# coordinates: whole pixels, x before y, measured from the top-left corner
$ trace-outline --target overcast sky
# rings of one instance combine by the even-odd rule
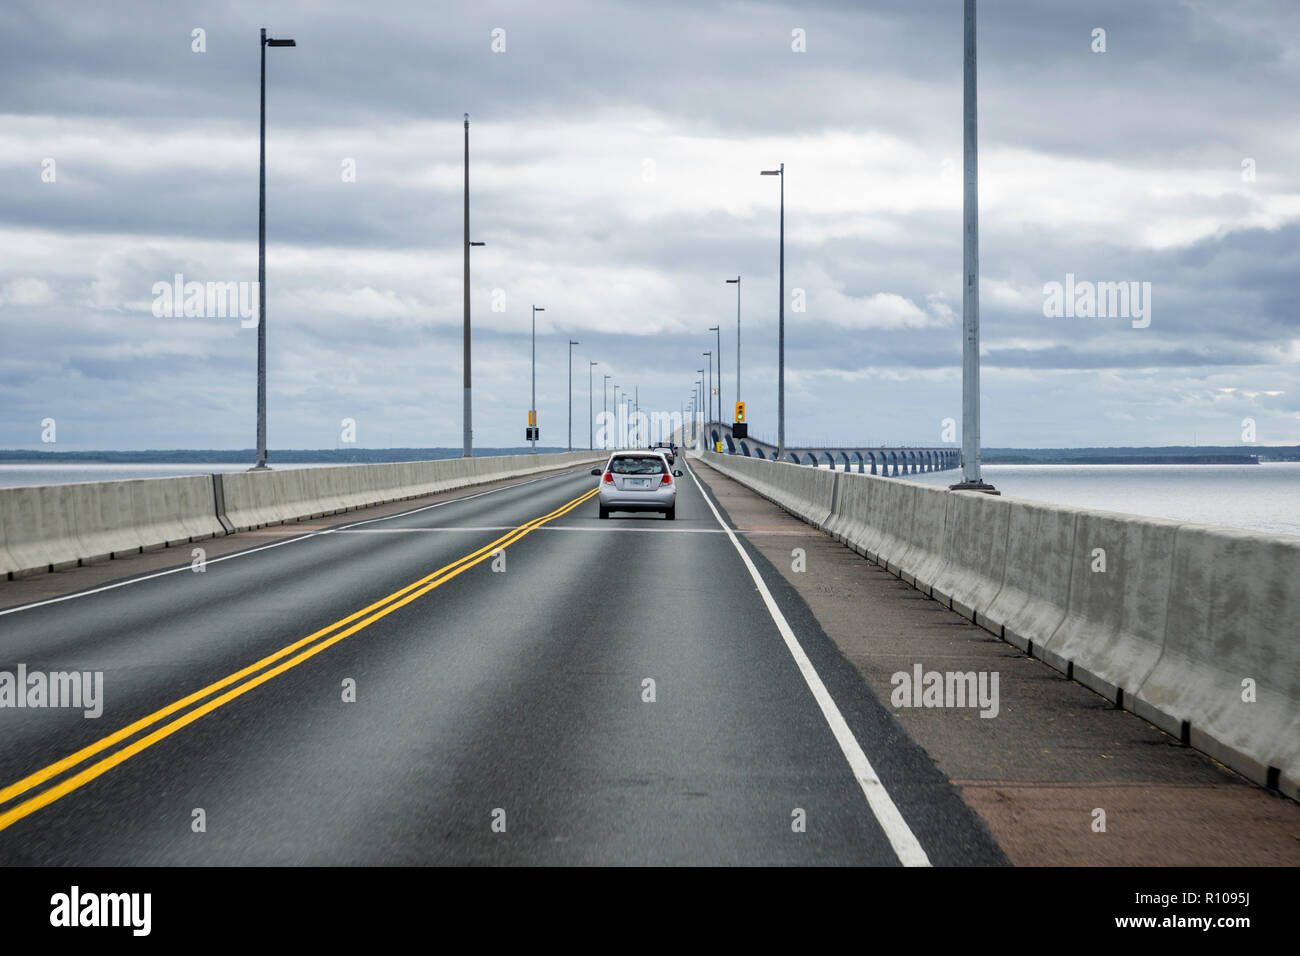
[[[722,324],[722,399],[736,400],[736,274],[742,274],[741,387],[754,433],[776,434],[779,181],[758,171],[786,163],[786,441],[940,444],[943,419],[961,419],[962,19],[960,0],[892,0],[787,4],[311,2],[261,3],[7,2],[0,13],[0,446],[77,450],[254,446],[257,332],[236,318],[155,316],[156,282],[251,282],[257,279],[258,29],[297,40],[297,48],[267,50],[267,318],[270,448],[342,447],[341,420],[354,419],[359,446],[460,446],[462,422],[462,113],[470,117],[473,256],[475,444],[521,445],[529,401],[529,306],[537,306],[537,398],[544,445],[567,444],[567,340],[573,347],[574,445],[587,445],[588,363],[595,360],[595,411],[607,373],[651,410],[678,411]],[[1260,443],[1300,443],[1300,3],[989,0],[979,10],[982,437],[988,447],[1239,443],[1248,417]],[[1044,316],[1045,283],[1150,282],[1150,318]],[[41,444],[42,420],[55,419],[57,443]]]

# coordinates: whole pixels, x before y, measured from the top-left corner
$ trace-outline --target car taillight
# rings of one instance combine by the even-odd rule
[[[612,472],[606,471],[603,476],[603,481],[607,483],[613,483],[613,479]]]
[[[665,472],[662,477],[661,482],[662,485],[667,485],[672,483],[672,478],[669,473]]]

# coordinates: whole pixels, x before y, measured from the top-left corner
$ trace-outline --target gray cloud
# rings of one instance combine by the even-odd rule
[[[567,339],[575,337],[575,422],[585,420],[587,360],[597,359],[596,409],[606,371],[656,408],[679,408],[721,322],[725,401],[734,401],[734,290],[722,278],[743,272],[745,396],[756,430],[775,431],[776,184],[757,169],[787,162],[787,288],[803,290],[807,311],[787,307],[788,434],[931,440],[943,416],[960,417],[960,5],[895,1],[873,4],[480,4],[436,10],[426,4],[277,4],[269,30],[298,39],[297,49],[268,51],[268,322],[273,446],[332,446],[342,417],[357,418],[360,444],[459,445],[461,112],[472,113],[475,256],[473,273],[477,442],[516,444],[528,402],[528,304],[540,303],[538,395],[546,440],[564,441]],[[985,439],[993,444],[1148,443],[1256,415],[1263,440],[1300,441],[1297,247],[1300,183],[1295,171],[1298,10],[1286,2],[1056,5],[1022,1],[981,6],[981,227]],[[0,361],[0,445],[35,445],[41,417],[56,415],[66,447],[231,446],[251,444],[255,335],[226,319],[155,319],[148,309],[153,283],[173,277],[236,282],[256,278],[257,32],[265,12],[252,2],[196,6],[136,2],[123,5],[15,3],[0,12],[0,81],[6,90],[0,171],[0,312],[7,343]],[[1147,280],[1155,289],[1152,325],[1044,318],[1041,286],[1068,273],[1096,281]],[[1088,51],[1093,27],[1107,29],[1107,53]],[[791,53],[791,29],[806,30],[808,53]],[[207,53],[190,52],[192,28],[206,29]],[[41,182],[43,158],[56,159],[58,182]],[[506,29],[506,53],[490,52],[493,28]],[[343,160],[356,160],[357,183],[341,182]],[[1256,181],[1241,179],[1245,158],[1255,161]]]

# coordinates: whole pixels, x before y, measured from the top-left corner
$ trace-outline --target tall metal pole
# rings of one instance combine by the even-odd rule
[[[593,390],[592,386],[593,378],[593,368],[598,364],[594,361],[589,361],[589,450],[594,450],[594,411]]]
[[[617,449],[621,447],[621,426],[622,426],[618,396],[619,385],[613,384],[613,408],[615,427],[614,448]]]
[[[605,422],[605,426],[603,448],[607,450],[609,447],[609,432],[608,409],[608,392],[610,375],[604,375],[603,396],[603,418]]]
[[[260,90],[260,150],[259,173],[259,254],[258,277],[258,343],[257,376],[257,456],[256,468],[263,469],[267,467],[266,430],[266,322],[265,299],[265,137],[265,92],[266,28],[260,30],[261,67]]]
[[[696,407],[697,398],[695,385],[693,383],[692,390],[690,407],[691,425],[690,437],[693,445],[697,440],[698,426]]]
[[[536,437],[539,424],[536,412],[535,385],[536,374],[535,353],[535,317],[537,311],[545,311],[545,309],[532,305],[532,342],[531,351],[532,381],[530,407],[530,417],[532,424],[531,454],[536,454],[537,437]]]
[[[464,316],[463,329],[463,458],[472,457],[471,357],[470,269],[470,222],[469,199],[469,124],[468,113],[464,113],[464,185],[463,208],[463,312]]]
[[[296,41],[287,38],[277,39],[266,37],[266,28],[260,28],[260,35],[259,203],[258,325],[257,417],[257,461],[253,470],[267,469],[266,398],[265,232],[266,158],[265,150],[266,88],[265,68],[267,47],[296,47]]]
[[[581,343],[573,340],[569,340],[569,380],[568,403],[568,451],[572,452],[573,449],[572,444],[572,349],[573,345]]]
[[[964,175],[963,307],[964,331],[963,354],[963,395],[962,482],[952,488],[997,492],[981,480],[980,451],[979,322],[979,275],[978,242],[976,30],[975,0],[964,0]]]
[[[702,369],[696,371],[700,376],[698,383],[698,398],[696,406],[696,418],[707,417],[702,415],[704,407],[704,370]],[[706,435],[704,427],[706,423],[701,420],[699,430],[699,441],[701,442]]]
[[[778,397],[778,460],[784,460],[785,413],[784,392],[784,214],[784,163],[780,163],[780,268],[779,291],[780,297],[779,320],[779,374]]]
[[[713,389],[712,385],[713,379],[713,355],[712,351],[706,351],[702,353],[708,360],[708,391],[706,394],[706,402],[707,408],[706,415],[706,419],[712,418],[713,410]]]
[[[722,403],[722,394],[723,390],[721,366],[720,326],[711,327],[716,333],[718,377],[717,392],[717,421],[723,422]]]
[[[735,402],[738,403],[742,401],[741,394],[741,380],[740,376],[741,358],[740,334],[741,328],[741,312],[740,295],[741,277],[739,273],[735,280],[727,279],[727,284],[737,284],[737,327],[736,346],[737,362],[736,369]]]

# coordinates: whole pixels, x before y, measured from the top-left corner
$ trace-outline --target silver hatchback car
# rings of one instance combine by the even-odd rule
[[[660,451],[628,452],[613,453],[604,468],[593,469],[590,474],[600,477],[598,499],[600,519],[607,519],[611,511],[656,511],[664,513],[666,520],[675,520],[676,477],[682,477],[682,471],[671,471],[665,456]]]

